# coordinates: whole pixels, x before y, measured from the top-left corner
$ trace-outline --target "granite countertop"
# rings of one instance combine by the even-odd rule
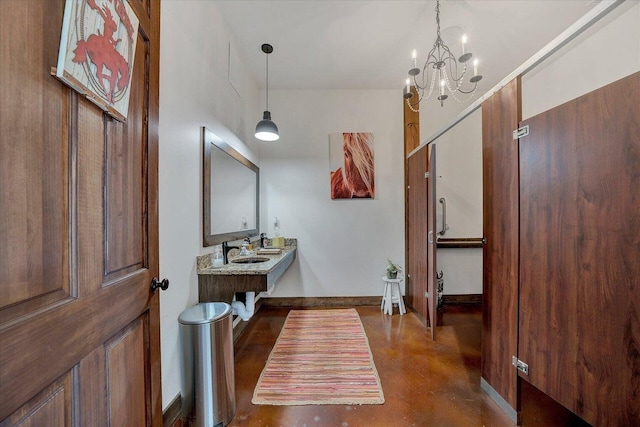
[[[278,264],[290,256],[295,257],[297,246],[296,239],[285,239],[285,246],[280,254],[275,255],[269,254],[270,255],[256,254],[257,250],[252,250],[250,256],[238,256],[238,250],[232,249],[229,253],[229,263],[220,267],[212,267],[212,253],[203,255],[197,257],[197,274],[202,275],[267,275],[278,266]],[[263,262],[246,264],[234,263],[231,261],[243,258],[267,258],[270,260]]]

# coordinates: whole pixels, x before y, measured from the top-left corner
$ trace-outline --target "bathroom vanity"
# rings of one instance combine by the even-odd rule
[[[288,268],[296,258],[297,250],[297,244],[296,239],[285,239],[285,247],[281,248],[281,254],[259,254],[254,251],[251,256],[241,256],[230,254],[229,262],[223,266],[214,268],[212,262],[213,254],[208,254],[197,257],[197,265],[199,296],[199,302],[224,302],[231,303],[235,292],[270,292],[274,287],[277,281]]]

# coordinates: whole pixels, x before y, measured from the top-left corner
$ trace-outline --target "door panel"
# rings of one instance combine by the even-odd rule
[[[0,423],[2,427],[13,425],[40,427],[41,426],[58,426],[71,424],[72,410],[72,373],[68,372],[45,389],[27,403],[8,418]]]
[[[516,370],[511,364],[511,357],[517,354],[518,332],[518,264],[519,260],[518,241],[519,214],[518,199],[518,142],[513,140],[513,133],[521,119],[520,78],[513,80],[482,104],[483,184],[483,235],[486,240],[483,250],[483,322],[481,366],[482,377],[514,410],[518,411],[517,380]]]
[[[638,400],[640,356],[640,232],[638,189],[640,185],[640,72],[525,121],[530,127],[529,135],[520,139],[520,198],[521,202],[520,249],[520,323],[519,358],[529,364],[529,376],[521,376],[593,425],[640,425],[640,404]]]
[[[428,318],[427,303],[425,295],[427,288],[427,182],[424,175],[427,170],[427,157],[428,147],[425,146],[408,158],[408,176],[407,215],[408,219],[407,228],[407,245],[408,249],[407,264],[407,301],[425,324]]]
[[[24,51],[23,55],[4,55],[0,64],[1,87],[0,94],[0,123],[2,147],[0,162],[0,241],[0,276],[2,280],[0,303],[0,325],[67,298],[71,295],[69,268],[69,204],[68,189],[69,175],[68,111],[69,97],[65,89],[49,75],[48,71],[40,66],[45,60],[55,63],[58,41],[53,37],[32,39],[32,35],[40,33],[42,22],[49,15],[61,17],[60,4],[46,3],[34,19],[24,19],[29,13],[30,2],[1,2],[0,9],[3,24],[0,29],[3,51],[12,52]],[[21,30],[16,30],[14,25],[4,25],[5,20],[9,22],[21,21]],[[24,87],[23,81],[31,81],[35,84]],[[34,50],[23,51],[31,44]]]
[[[428,171],[429,175],[427,180],[427,227],[428,231],[427,260],[427,288],[428,296],[427,301],[428,307],[427,307],[432,340],[435,340],[436,334],[437,312],[437,302],[436,275],[437,271],[436,262],[436,216],[435,212],[436,208],[436,182],[437,178],[436,171],[436,145],[431,143],[430,147],[428,161]]]
[[[150,280],[158,274],[157,157],[159,1],[151,1],[147,9],[139,2],[130,2],[140,19],[140,31],[132,77],[132,92],[127,123],[116,122],[49,74],[56,61],[65,2],[5,0],[0,1],[0,37],[3,41],[0,57],[0,216],[0,338],[0,425],[55,425],[158,425],[162,424],[159,352],[159,297],[150,293]]]
[[[145,346],[144,342],[145,330],[143,318],[139,318],[106,344],[107,390],[109,413],[109,424],[115,426],[122,426],[126,425],[137,426],[145,426],[147,401],[145,393],[139,392],[145,389]]]
[[[106,178],[107,211],[106,270],[107,278],[112,279],[140,268],[146,266],[144,242],[144,232],[146,228],[144,212],[146,201],[143,196],[145,192],[145,171],[140,168],[145,167],[146,149],[146,132],[144,127],[146,112],[145,108],[147,101],[145,91],[146,72],[145,65],[147,43],[139,35],[135,60],[136,67],[131,75],[133,88],[130,95],[130,113],[126,124],[113,120],[108,120],[106,148],[109,174]]]

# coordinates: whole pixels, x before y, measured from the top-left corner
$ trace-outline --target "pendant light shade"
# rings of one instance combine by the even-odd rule
[[[266,55],[266,109],[263,114],[263,119],[256,124],[255,136],[257,139],[265,141],[274,141],[279,139],[279,134],[277,126],[271,119],[271,115],[268,104],[269,95],[268,90],[268,55],[273,52],[273,47],[269,44],[262,44],[261,49]]]
[[[271,113],[268,111],[264,111],[263,115],[263,119],[256,125],[255,136],[257,138],[264,141],[274,141],[279,139],[279,134],[277,126],[271,119]]]

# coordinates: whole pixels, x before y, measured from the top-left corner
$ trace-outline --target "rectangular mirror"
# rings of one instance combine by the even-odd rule
[[[203,127],[202,134],[204,152],[203,161],[203,246],[209,246],[219,244],[225,241],[236,240],[257,235],[259,220],[259,168],[228,144],[223,141],[210,131]]]

